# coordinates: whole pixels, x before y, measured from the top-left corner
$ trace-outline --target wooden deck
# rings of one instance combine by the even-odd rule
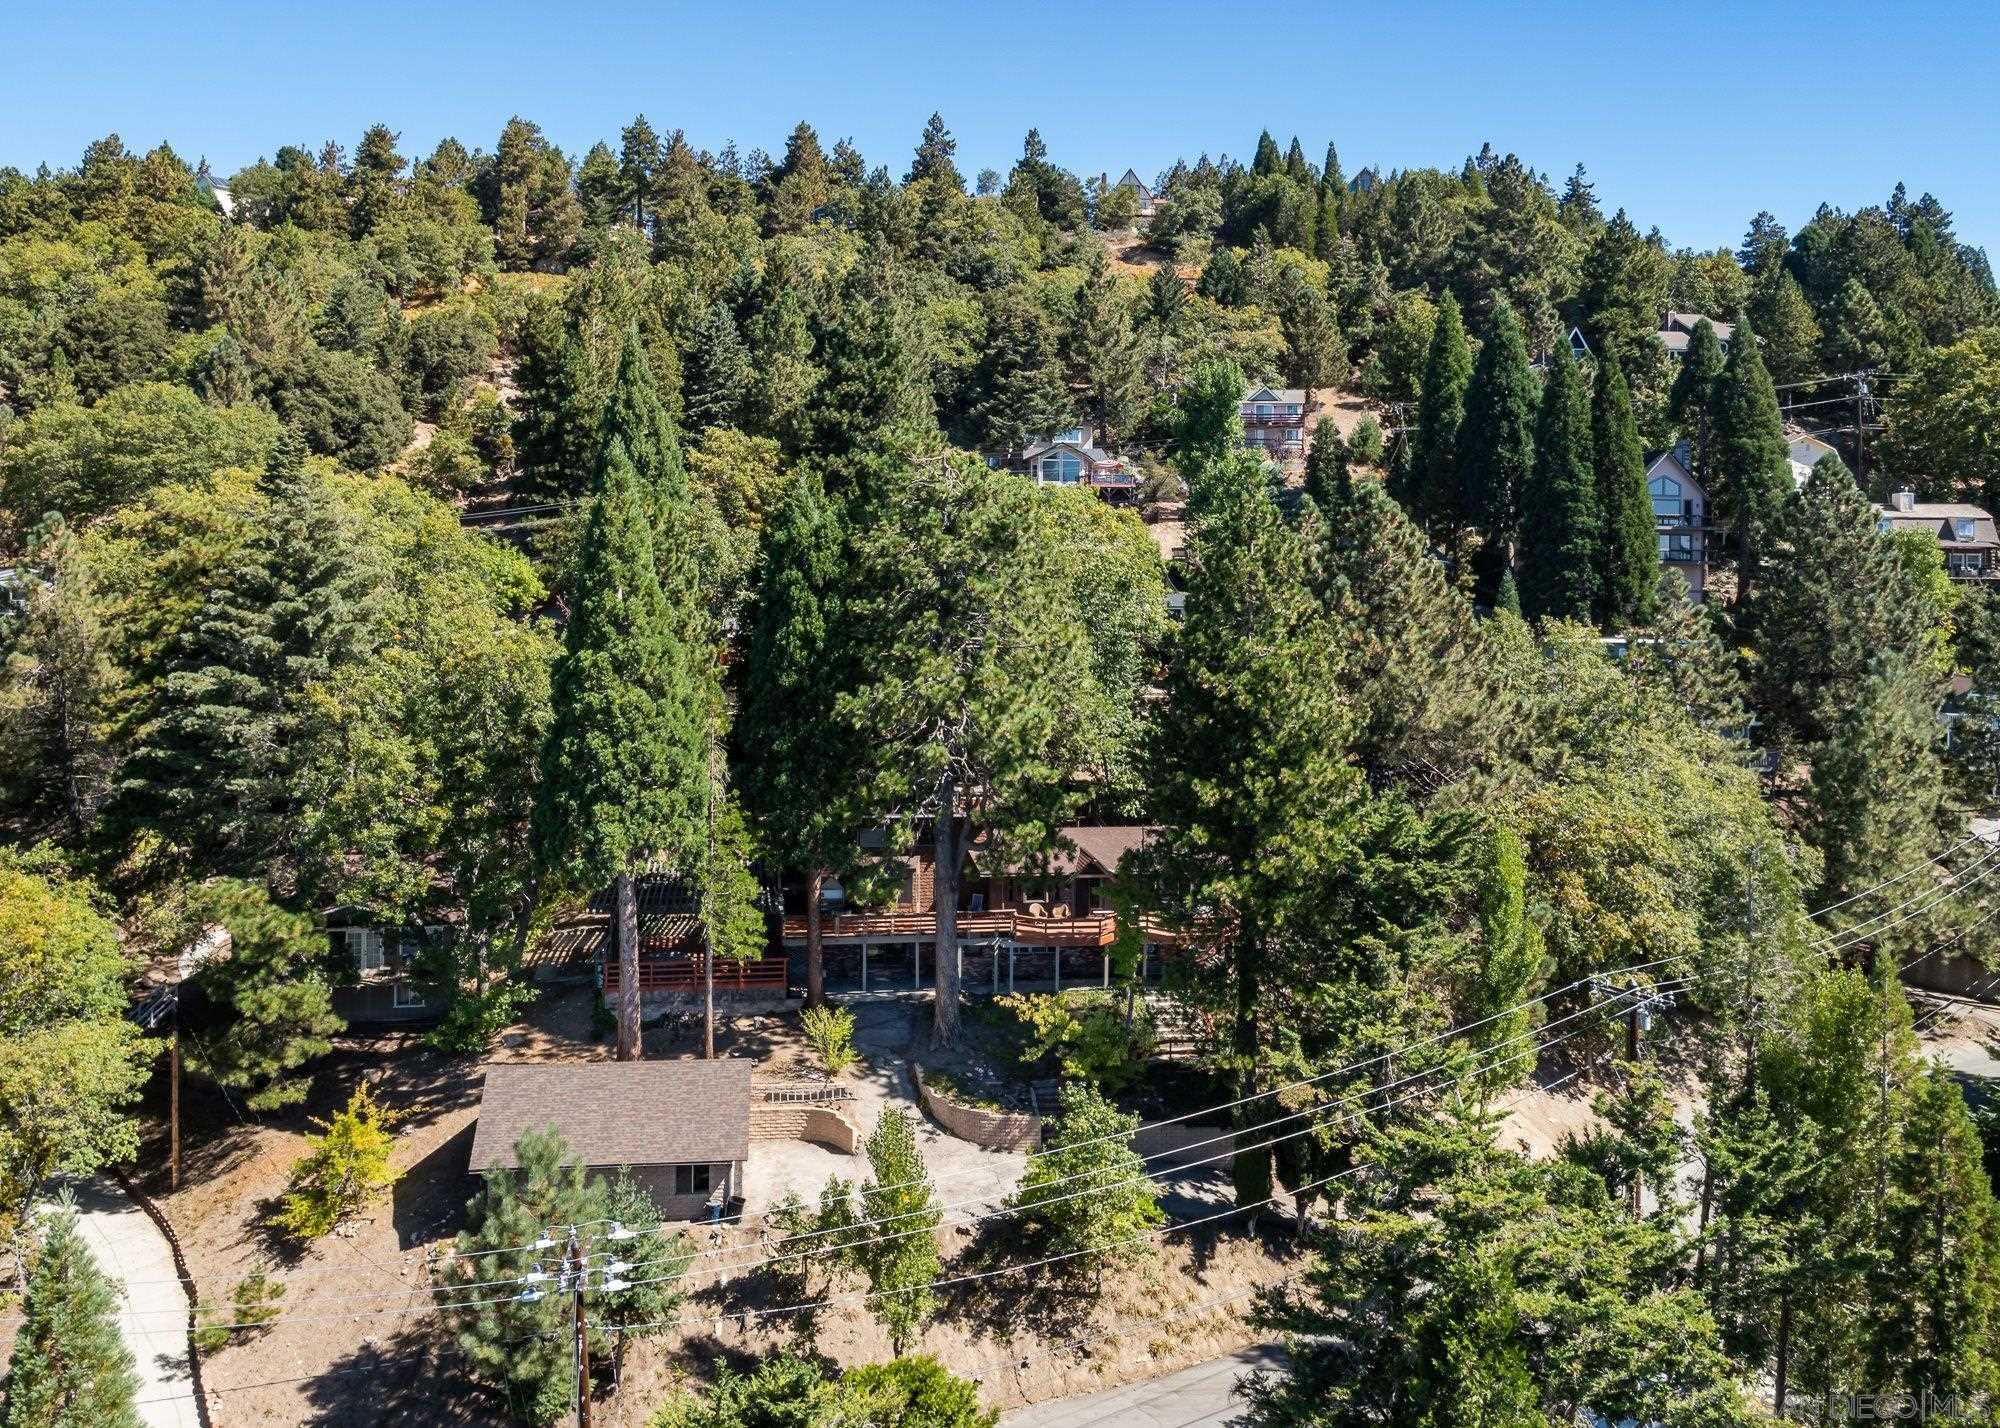
[[[1034,916],[1012,909],[981,913],[961,912],[957,920],[957,933],[961,943],[1002,942],[1027,947],[1098,949],[1109,947],[1116,940],[1116,919],[1109,913],[1062,918]],[[830,945],[866,942],[935,942],[937,920],[933,912],[895,912],[874,914],[836,914],[822,919],[823,940]],[[806,938],[806,919],[802,914],[785,917],[782,932],[787,945],[803,945]]]
[[[724,957],[717,962],[713,983],[718,991],[785,991],[788,978],[788,958],[772,957],[742,960]],[[701,991],[703,984],[703,956],[697,955],[666,958],[642,958],[639,963],[639,987],[642,993],[656,991],[679,992]],[[609,1000],[619,995],[620,969],[615,957],[605,963],[603,995]]]

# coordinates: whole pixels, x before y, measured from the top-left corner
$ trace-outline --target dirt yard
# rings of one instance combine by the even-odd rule
[[[464,1368],[425,1292],[432,1260],[458,1231],[473,1185],[465,1171],[480,1090],[480,1061],[432,1052],[410,1031],[345,1036],[319,1068],[307,1106],[258,1119],[191,1085],[186,1089],[184,1187],[169,1194],[163,1172],[145,1183],[175,1225],[203,1296],[221,1306],[241,1277],[263,1264],[287,1286],[279,1324],[203,1359],[202,1374],[215,1425],[434,1425],[507,1423],[500,1405],[476,1392],[439,1393],[439,1382],[466,1383]],[[1089,1314],[1060,1266],[959,1287],[921,1345],[959,1372],[979,1379],[996,1407],[1094,1389],[1200,1362],[1250,1341],[1240,1321],[1254,1290],[1290,1273],[1290,1242],[1218,1237],[1208,1225],[1167,1237],[1149,1257],[1109,1271],[1103,1296]],[[330,1116],[362,1079],[398,1114],[396,1164],[403,1176],[374,1215],[298,1253],[263,1228],[312,1127],[308,1118]],[[746,1332],[740,1318],[634,1344],[619,1367],[620,1393],[598,1409],[598,1422],[639,1427],[675,1383],[711,1375],[717,1362],[743,1363],[796,1341],[782,1319]],[[863,1061],[850,1076],[857,1125],[864,1135],[886,1107],[916,1108],[907,1062],[920,1046],[924,1005],[897,1000],[858,1004],[856,1044]],[[495,1044],[491,1060],[603,1059],[610,1048],[593,1034],[590,991],[552,991]],[[978,1149],[921,1120],[921,1145],[942,1203],[975,1209],[998,1202],[1017,1180],[1024,1157]],[[865,1160],[800,1142],[761,1142],[751,1150],[752,1213],[790,1188],[812,1197],[829,1174],[865,1175]],[[718,1025],[719,1051],[755,1058],[760,1074],[795,1078],[812,1067],[793,1013],[730,1016]],[[823,1310],[814,1344],[843,1364],[889,1356],[889,1346],[860,1304]],[[946,1256],[957,1272],[1019,1261],[1000,1224],[946,1230]],[[1185,1216],[1219,1204],[1227,1178],[1215,1165],[1192,1170],[1169,1187],[1170,1208]],[[971,1079],[998,1069],[999,1041],[974,1025],[965,1051],[943,1062]],[[695,1055],[699,1028],[648,1029],[649,1057]],[[690,1316],[724,1307],[713,1286],[685,1306]],[[699,1232],[731,1243],[755,1240],[748,1228]],[[163,1163],[163,1137],[147,1147],[142,1163]]]

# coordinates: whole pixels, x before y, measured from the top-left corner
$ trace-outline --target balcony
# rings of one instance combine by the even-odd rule
[[[1294,413],[1269,412],[1261,414],[1247,408],[1241,410],[1241,419],[1247,427],[1303,427],[1306,418],[1304,412]]]
[[[956,922],[959,939],[966,942],[991,941],[1010,942],[1023,946],[1099,949],[1110,946],[1116,939],[1116,917],[1108,912],[1068,917],[1035,916],[1015,908],[988,912],[961,911]],[[840,913],[822,919],[822,938],[827,943],[934,941],[936,933],[936,913],[901,910],[881,913]],[[803,945],[806,935],[806,920],[802,914],[784,918],[784,939],[787,944]]]
[[[785,991],[788,978],[788,958],[776,957],[744,959],[720,958],[715,969],[714,985],[718,991]],[[694,992],[703,988],[703,956],[698,953],[690,956],[642,957],[638,964],[638,985],[641,992]],[[616,958],[607,958],[603,970],[603,995],[608,999],[615,999],[620,988],[620,969]]]

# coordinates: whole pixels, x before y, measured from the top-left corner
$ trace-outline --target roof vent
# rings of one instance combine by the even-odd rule
[[[1895,510],[1902,512],[1909,512],[1913,510],[1915,503],[1915,492],[1906,489],[1892,492],[1891,501]]]

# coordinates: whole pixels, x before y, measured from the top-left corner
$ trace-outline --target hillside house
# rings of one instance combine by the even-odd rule
[[[1153,835],[1151,827],[1070,825],[1059,830],[1060,845],[1045,858],[1019,863],[1001,858],[982,844],[968,851],[958,891],[960,974],[967,992],[1010,990],[1018,979],[1108,985],[1111,949],[1119,931],[1107,888],[1122,858]],[[885,834],[879,830],[863,838],[863,845],[901,876],[893,894],[872,906],[853,906],[840,884],[829,882],[823,890],[822,940],[826,950],[829,985],[862,990],[921,989],[934,967],[936,868],[929,845],[921,844],[899,856],[889,852]],[[788,949],[803,949],[807,934],[803,882],[787,884],[783,937]],[[1149,931],[1140,973],[1143,978],[1159,973],[1159,952],[1172,939]]]
[[[997,467],[1007,465],[1032,477],[1037,485],[1086,486],[1114,505],[1129,501],[1137,491],[1139,477],[1126,461],[1096,444],[1096,434],[1087,426],[1081,425],[1034,439],[1011,464],[1003,457],[988,456],[988,464]]]
[[[1724,352],[1728,352],[1735,325],[1696,314],[1668,311],[1664,316],[1660,327],[1656,335],[1670,358],[1677,360],[1685,356],[1696,326],[1703,321],[1709,321]]]
[[[1685,441],[1668,450],[1650,454],[1646,460],[1646,477],[1656,522],[1660,559],[1664,567],[1679,571],[1687,581],[1692,599],[1704,600],[1708,582],[1708,536],[1706,492],[1691,471],[1692,456]]]
[[[748,1059],[727,1057],[713,1060],[653,1060],[564,1063],[488,1063],[469,1164],[476,1176],[520,1167],[516,1146],[523,1133],[553,1128],[563,1136],[573,1157],[586,1168],[613,1173],[626,1168],[667,1218],[716,1218],[742,1197],[749,1142],[752,1064]]]
[[[1373,167],[1363,167],[1353,177],[1349,184],[1350,191],[1356,193],[1368,193],[1374,191],[1380,184],[1379,175]]]
[[[1788,454],[1795,486],[1802,487],[1816,465],[1827,456],[1835,454],[1835,447],[1794,422],[1787,422],[1783,428],[1788,447]]]
[[[1311,416],[1318,406],[1310,391],[1303,389],[1277,389],[1266,386],[1253,386],[1242,399],[1239,410],[1244,429],[1246,447],[1263,451],[1270,459],[1283,463],[1303,460],[1307,454]]]
[[[638,970],[641,996],[671,999],[699,993],[707,983],[706,950],[698,892],[692,883],[673,869],[656,865],[635,879],[639,932]],[[741,959],[726,956],[716,962],[712,980],[718,995],[737,999],[785,996],[787,990],[786,961],[781,954]],[[601,992],[608,1003],[619,996],[621,971],[613,934],[614,906],[609,888],[592,899],[591,911],[604,919],[586,960],[594,961]]]
[[[413,978],[417,956],[426,948],[451,936],[451,929],[442,925],[382,927],[367,909],[351,905],[327,909],[322,920],[336,972],[341,975],[332,988],[333,1009],[350,1023],[382,1023],[420,1021],[437,1016],[442,1009],[429,1001]]]
[[[1138,199],[1137,218],[1142,225],[1154,218],[1162,206],[1162,202],[1140,178],[1133,169],[1128,168],[1112,188],[1128,188],[1134,190]]]
[[[1876,506],[1881,531],[1916,530],[1933,533],[1944,553],[1947,572],[1955,581],[1980,581],[2000,578],[2000,539],[1993,516],[1983,508],[1971,504],[1918,502],[1913,491],[1904,490],[1893,493],[1888,504]]]

